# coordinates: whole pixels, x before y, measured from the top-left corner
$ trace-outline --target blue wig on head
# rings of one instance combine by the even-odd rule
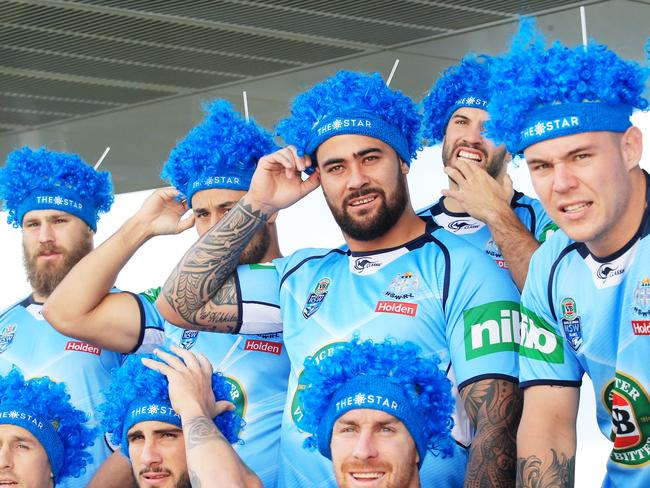
[[[151,420],[157,420],[181,426],[180,418],[172,411],[170,402],[167,377],[157,371],[147,368],[140,360],[145,357],[160,361],[151,354],[138,354],[129,356],[122,366],[113,371],[111,384],[105,392],[105,402],[98,408],[102,414],[102,423],[112,442],[120,445],[122,454],[129,456],[126,434],[127,430],[140,421]],[[239,432],[243,425],[242,419],[233,412],[227,411],[215,418],[214,423],[227,440],[231,443],[237,442]],[[171,410],[171,414],[156,416],[156,412],[151,412],[147,419],[144,415],[138,420],[129,415],[129,410],[135,402],[144,405],[153,405],[166,407],[167,411]],[[216,401],[223,400],[231,401],[230,386],[220,373],[212,373],[212,388]],[[128,426],[129,421],[134,422]]]
[[[92,456],[85,450],[93,445],[96,432],[86,425],[87,415],[70,404],[70,398],[64,383],[55,383],[47,377],[43,377],[25,380],[22,374],[14,367],[6,376],[0,377],[0,424],[16,425],[30,431],[40,442],[48,455],[55,483],[69,477],[77,477],[85,472],[85,468],[92,460]],[[48,424],[39,427],[41,421]]]
[[[319,144],[328,138],[341,134],[357,134],[366,135],[380,139],[393,147],[405,162],[410,163],[420,148],[419,135],[421,119],[414,102],[401,92],[390,89],[379,73],[367,74],[340,70],[337,74],[326,79],[300,95],[294,101],[290,116],[279,123],[277,131],[287,144],[295,145],[299,155],[313,155]],[[353,120],[363,120],[363,127],[358,126]],[[321,130],[320,135],[314,133]]]
[[[623,60],[604,45],[590,43],[586,49],[581,45],[571,48],[556,42],[549,48],[545,48],[545,41],[532,20],[523,19],[519,31],[513,39],[511,50],[491,63],[490,91],[492,96],[488,110],[490,119],[486,124],[489,136],[498,143],[505,143],[510,153],[519,154],[528,146],[544,140],[582,132],[601,131],[622,132],[631,125],[629,118],[634,108],[645,110],[649,103],[643,96],[649,70],[632,61]]]
[[[472,53],[463,58],[459,64],[448,68],[436,82],[430,92],[424,99],[422,103],[424,115],[423,130],[423,137],[427,140],[429,145],[438,144],[443,140],[448,122],[455,111],[462,107],[469,107],[487,110],[487,105],[489,101],[488,83],[490,74],[489,67],[492,58],[486,55],[477,56]]]
[[[435,357],[423,357],[418,346],[410,342],[398,344],[389,339],[382,343],[375,343],[371,340],[361,341],[356,337],[349,342],[337,347],[331,356],[322,359],[307,357],[301,383],[308,385],[301,396],[304,415],[302,424],[312,435],[305,440],[304,446],[308,449],[318,448],[323,455],[330,457],[329,447],[334,421],[345,412],[353,408],[368,408],[386,411],[402,421],[413,437],[422,463],[427,450],[446,456],[452,455],[453,442],[451,431],[453,424],[452,414],[454,407],[451,383],[439,366],[439,359]],[[406,400],[407,408],[400,407],[395,413],[370,399],[379,397],[395,399],[401,397]]]
[[[262,156],[274,152],[277,148],[270,133],[251,119],[249,123],[238,113],[234,111],[230,102],[218,99],[204,105],[205,118],[182,139],[172,151],[161,173],[161,177],[169,182],[187,197],[187,201],[191,208],[192,197],[196,192],[211,188],[219,188],[247,191],[258,161]]]
[[[95,231],[99,214],[109,211],[113,202],[113,192],[109,171],[98,172],[88,165],[76,154],[62,153],[50,151],[43,147],[37,150],[25,147],[13,151],[9,154],[4,168],[0,169],[0,198],[5,201],[3,209],[8,211],[8,223],[20,228],[25,213],[31,210],[51,209],[62,210],[81,218]]]

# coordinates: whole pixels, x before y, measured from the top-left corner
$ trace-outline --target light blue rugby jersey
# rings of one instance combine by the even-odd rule
[[[470,216],[466,213],[456,213],[450,211],[444,206],[444,197],[435,203],[417,212],[420,217],[431,217],[444,229],[457,235],[487,253],[501,269],[507,270],[508,266],[491,234],[487,225],[483,222]],[[531,198],[520,192],[515,191],[511,204],[514,213],[535,238],[538,242],[543,243],[557,228],[542,207],[541,203],[536,199]]]
[[[650,365],[650,212],[646,206],[642,224],[636,236],[618,252],[605,258],[594,258],[584,244],[571,241],[564,232],[559,231],[533,255],[527,281],[522,296],[522,332],[520,354],[520,380],[523,387],[535,385],[562,385],[579,387],[584,373],[588,374],[593,383],[597,402],[597,419],[601,432],[614,442],[603,487],[650,487]],[[650,179],[646,173],[647,203],[650,207]]]
[[[304,387],[299,380],[306,356],[326,357],[341,342],[350,340],[356,331],[364,338],[382,341],[388,336],[400,341],[410,340],[420,345],[425,354],[438,354],[442,360],[441,364],[454,384],[460,387],[484,378],[504,378],[515,381],[518,372],[516,355],[519,320],[518,294],[511,280],[503,275],[483,253],[429,221],[425,235],[401,247],[362,255],[338,249],[329,250],[307,249],[274,261],[280,286],[280,303],[284,326],[284,338],[291,362],[288,396],[283,417],[280,464],[280,486],[288,488],[319,487],[336,487],[331,462],[316,452],[305,451],[302,447],[306,434],[300,430],[301,408],[300,393]],[[423,486],[463,486],[468,448],[473,436],[462,402],[458,399],[454,433],[457,444],[453,458],[443,459],[428,454],[420,473]],[[241,290],[247,290],[248,282],[241,278]],[[279,286],[269,281],[268,287]]]
[[[177,327],[164,321],[153,304],[160,290],[151,290],[141,296],[149,314],[165,324],[165,332],[168,340],[195,353],[203,353],[211,362],[215,370],[222,372],[231,387],[231,393],[238,412],[247,423],[240,436],[243,442],[233,447],[250,469],[258,475],[264,487],[273,488],[277,486],[278,468],[278,454],[280,446],[280,428],[287,391],[287,385],[290,367],[287,352],[283,341],[277,289],[262,286],[267,280],[264,275],[276,275],[274,265],[241,265],[237,274],[252,285],[243,290],[242,312],[240,316],[242,322],[241,333],[236,335],[194,331]]]
[[[27,378],[46,376],[57,382],[65,382],[73,405],[89,415],[91,426],[100,426],[96,408],[104,401],[102,391],[110,385],[112,369],[119,367],[122,363],[125,355],[104,350],[81,341],[64,336],[54,329],[42,316],[42,304],[34,302],[30,296],[10,307],[0,314],[0,374],[6,375],[15,364]],[[112,452],[99,428],[98,435],[89,451],[93,457],[93,462],[87,466],[84,474],[78,478],[68,478],[56,486],[63,488],[85,488],[99,466]],[[162,337],[162,330],[143,320],[140,339],[133,352],[140,352],[154,336]]]

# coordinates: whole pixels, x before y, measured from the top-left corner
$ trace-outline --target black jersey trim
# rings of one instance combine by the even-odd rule
[[[574,250],[578,249],[581,243],[573,242],[562,250],[558,257],[556,259],[551,267],[547,284],[547,296],[548,306],[551,313],[555,322],[557,318],[554,308],[553,303],[553,282],[554,276],[561,260],[567,255]]]
[[[521,382],[519,386],[522,389],[532,386],[553,386],[574,387],[579,388],[582,384],[582,380],[576,381],[562,380],[541,379],[537,380],[533,380],[529,381]]]
[[[525,203],[520,203],[518,200],[522,198],[524,195],[523,193],[515,191],[515,195],[513,198],[511,205],[512,208],[524,208],[529,212],[530,216],[531,225],[529,230],[535,239],[536,237],[536,226],[537,228],[536,216],[532,205]]]
[[[485,374],[476,376],[464,381],[458,385],[458,390],[460,393],[462,389],[471,384],[482,380],[489,379],[497,379],[509,381],[517,385],[518,383],[518,378],[513,376],[504,374],[496,373],[489,373]]]
[[[232,333],[237,335],[241,329],[243,322],[243,302],[240,282],[239,275],[236,271],[233,275],[235,285],[237,300],[237,323],[235,329]]]
[[[140,315],[140,328],[138,338],[135,346],[128,354],[132,354],[136,352],[142,345],[144,338],[146,326],[145,316],[145,312],[144,307],[141,301],[136,294],[128,291],[123,293],[125,293],[131,296],[137,303]]]
[[[317,259],[321,259],[333,253],[338,253],[342,255],[346,255],[350,251],[344,251],[340,249],[335,248],[322,255],[318,255],[310,256],[304,259],[298,263],[286,273],[281,277],[279,288],[281,288],[283,284],[290,275],[297,271],[300,267],[306,263],[311,260]]]
[[[450,253],[448,248],[437,238],[431,234],[429,234],[429,241],[436,243],[443,253],[445,260],[445,273],[443,281],[443,289],[442,304],[443,312],[446,312],[446,305],[448,297],[450,285],[451,265]]]
[[[274,308],[280,309],[280,305],[267,302],[251,300],[239,300],[239,302],[249,304],[257,304],[266,306]]]

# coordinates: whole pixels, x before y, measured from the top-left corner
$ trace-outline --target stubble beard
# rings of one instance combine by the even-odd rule
[[[490,157],[489,157],[486,149],[480,144],[473,144],[461,143],[450,148],[448,144],[444,141],[443,145],[442,154],[443,164],[445,167],[450,165],[454,152],[460,147],[464,147],[480,151],[483,153],[484,161],[488,161],[485,165],[484,169],[492,178],[496,179],[500,174],[502,170],[507,153],[505,147],[497,151]]]

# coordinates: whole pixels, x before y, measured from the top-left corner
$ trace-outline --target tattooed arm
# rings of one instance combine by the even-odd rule
[[[565,387],[541,385],[526,388],[524,392],[524,406],[521,423],[517,435],[518,448],[517,457],[517,488],[573,488],[575,480],[576,422],[579,403],[579,389],[575,387]]]
[[[192,246],[169,277],[157,302],[160,312],[169,322],[188,328],[221,332],[236,332],[239,319],[238,296],[233,274],[239,262],[240,255],[259,227],[265,224],[274,213],[294,203],[319,186],[318,170],[303,182],[299,173],[310,163],[308,157],[299,157],[294,149],[290,146],[260,159],[248,192],[221,220]]]
[[[461,392],[466,411],[476,431],[470,450],[465,482],[465,487],[515,487],[516,434],[521,414],[522,402],[522,395],[517,385],[510,381],[499,379],[486,379],[467,385]]]

